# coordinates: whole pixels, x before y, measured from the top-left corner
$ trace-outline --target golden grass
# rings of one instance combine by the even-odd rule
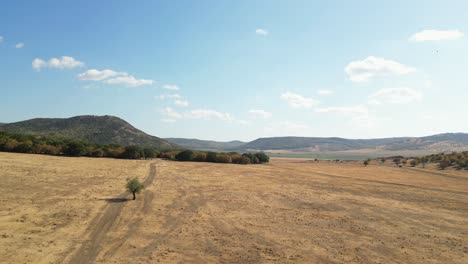
[[[41,263],[76,260],[74,254],[92,230],[91,218],[104,219],[98,213],[112,205],[98,199],[105,197],[114,197],[121,193],[126,175],[146,176],[149,162],[157,162],[157,175],[155,181],[134,201],[124,203],[112,226],[100,245],[95,261],[101,263],[255,263],[259,262],[302,263],[466,263],[468,251],[468,176],[466,171],[447,171],[374,165],[365,167],[360,163],[315,163],[302,160],[275,159],[268,165],[239,165],[161,161],[131,161],[104,159],[70,158],[12,154],[0,154],[0,167],[3,181],[0,187],[3,194],[1,206],[0,229],[7,237],[0,237],[0,251],[1,259]]]

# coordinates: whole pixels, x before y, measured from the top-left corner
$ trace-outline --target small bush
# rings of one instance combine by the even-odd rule
[[[179,161],[192,161],[194,157],[194,155],[193,151],[189,150],[185,150],[180,152],[176,155],[175,154],[175,159]]]
[[[207,154],[204,152],[198,152],[196,153],[195,154],[193,160],[199,162],[206,162]]]
[[[231,163],[232,161],[231,156],[230,156],[226,154],[218,154],[216,157],[216,162],[221,163]]]

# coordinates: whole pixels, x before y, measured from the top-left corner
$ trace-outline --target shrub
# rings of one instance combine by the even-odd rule
[[[439,163],[439,168],[443,170],[451,165],[450,161],[445,159],[446,160],[441,160]]]
[[[206,161],[209,162],[216,162],[216,158],[217,154],[214,152],[208,152],[206,157]]]
[[[237,164],[241,164],[242,157],[243,156],[237,153],[233,153],[231,154],[230,154],[232,162],[233,163]]]
[[[204,152],[199,152],[195,153],[193,160],[199,162],[205,162],[207,157],[207,154]]]
[[[368,162],[370,161],[366,160],[363,162],[364,166],[366,166],[370,163]]]
[[[254,154],[250,153],[245,153],[241,156],[244,156],[250,159],[250,160],[252,164],[256,164],[259,163],[259,160]]]
[[[144,158],[144,154],[142,149],[140,147],[136,146],[129,146],[125,147],[124,151],[120,156],[121,158],[128,159],[139,159]]]
[[[258,152],[256,153],[255,154],[255,155],[261,164],[262,163],[268,163],[269,161],[269,156],[262,152]]]
[[[250,164],[252,163],[250,159],[251,158],[249,158],[246,156],[241,156],[241,161],[240,159],[239,164]]]
[[[147,159],[152,159],[156,157],[157,157],[158,152],[152,149],[146,148],[144,150],[143,148],[144,158]]]
[[[230,156],[226,154],[218,154],[216,157],[216,162],[221,163],[231,163],[232,161],[231,156]]]
[[[414,159],[410,161],[410,165],[411,167],[415,167],[418,163],[417,160]]]
[[[136,198],[136,193],[140,193],[145,187],[137,178],[132,178],[134,179],[127,179],[127,181],[126,188],[128,192],[132,193],[134,201]]]
[[[94,157],[103,157],[105,153],[104,152],[102,149],[95,149],[91,151],[91,156]]]
[[[77,142],[69,142],[63,149],[63,151],[64,155],[71,156],[81,156],[85,154],[86,152],[86,148],[83,143]]]
[[[185,150],[180,152],[176,155],[175,154],[175,159],[179,161],[189,161],[193,160],[194,156],[194,155],[193,151],[189,150]]]
[[[157,156],[160,158],[171,160],[175,160],[175,155],[178,153],[172,152],[162,152]]]

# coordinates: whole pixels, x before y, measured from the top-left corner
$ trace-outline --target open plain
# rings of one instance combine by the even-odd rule
[[[274,159],[267,165],[242,165],[167,161],[163,160],[123,160],[99,158],[71,158],[21,154],[0,153],[0,262],[7,263],[308,263],[468,263],[468,175],[466,171],[426,169],[373,164],[367,167],[357,162],[334,163],[323,161],[317,163],[302,159]],[[146,183],[146,188],[134,201],[126,199],[132,197],[124,191],[126,177],[137,177]]]

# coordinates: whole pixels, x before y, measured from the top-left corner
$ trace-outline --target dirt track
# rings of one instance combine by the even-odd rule
[[[128,200],[128,193],[123,193],[113,199],[109,199],[109,204],[103,213],[94,219],[88,229],[90,233],[88,238],[70,260],[70,263],[79,264],[93,263],[102,248],[106,238],[107,233],[111,230],[118,218],[123,208]],[[152,163],[150,166],[150,170],[143,184],[147,186],[151,185],[156,176],[156,164]],[[144,196],[145,208],[151,202],[153,195],[150,191],[145,191]]]

